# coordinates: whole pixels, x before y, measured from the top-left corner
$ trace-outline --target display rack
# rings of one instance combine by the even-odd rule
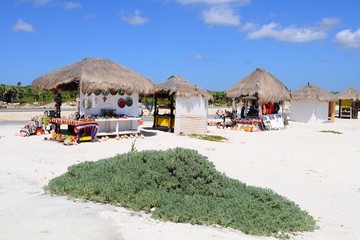
[[[349,106],[341,106],[340,113],[340,118],[351,118],[352,108]]]
[[[172,133],[174,130],[175,117],[174,113],[175,109],[174,102],[174,96],[172,93],[172,95],[164,97],[165,96],[157,95],[156,94],[155,98],[154,121],[153,128],[158,129],[164,128],[162,129],[167,130]],[[159,103],[159,99],[161,99],[162,104],[160,106]],[[160,113],[164,111],[166,112],[164,113]]]
[[[95,137],[99,128],[98,123],[94,120],[74,120],[63,118],[51,118],[50,123],[55,125],[54,129],[56,133],[60,133],[61,129],[61,125],[67,125],[67,132],[71,134],[76,135],[78,140],[76,141],[79,143],[82,141],[86,141],[90,140],[93,142],[95,139]]]

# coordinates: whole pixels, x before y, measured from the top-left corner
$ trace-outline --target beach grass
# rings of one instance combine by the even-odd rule
[[[298,205],[268,189],[264,189],[247,185],[237,180],[230,178],[216,170],[213,164],[204,156],[193,150],[181,148],[177,148],[164,151],[149,150],[145,151],[131,151],[127,153],[94,162],[85,162],[69,167],[66,173],[51,180],[45,189],[49,194],[64,195],[74,199],[83,199],[125,207],[137,211],[144,211],[151,214],[153,218],[172,222],[208,225],[214,225],[236,229],[252,235],[273,236],[283,238],[297,232],[310,231],[316,229],[316,221],[307,212],[300,209]]]
[[[228,140],[227,138],[220,136],[216,135],[212,135],[196,134],[192,134],[188,136],[190,136],[190,137],[198,139],[210,141],[219,142],[223,141]]]
[[[326,133],[339,134],[344,134],[342,132],[331,130],[322,130],[319,132]]]

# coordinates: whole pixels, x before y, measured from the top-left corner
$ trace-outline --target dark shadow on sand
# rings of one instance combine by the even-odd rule
[[[142,134],[146,137],[152,137],[157,135],[157,131],[156,133],[155,130],[153,128],[149,127],[145,127],[141,129],[140,128],[141,134]],[[152,131],[149,131],[150,130]]]

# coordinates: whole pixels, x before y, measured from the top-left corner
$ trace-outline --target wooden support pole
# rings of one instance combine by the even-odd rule
[[[262,115],[262,104],[260,100],[258,98],[258,116],[261,117]]]

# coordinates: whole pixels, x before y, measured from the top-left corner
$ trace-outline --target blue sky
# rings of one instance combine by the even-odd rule
[[[0,0],[0,83],[15,85],[20,82],[24,85],[30,85],[33,80],[42,75],[58,68],[81,60],[86,57],[106,58],[129,68],[149,78],[155,83],[163,82],[172,75],[181,75],[190,82],[204,89],[222,91],[226,90],[260,66],[278,78],[291,90],[302,87],[309,82],[330,91],[342,91],[350,87],[360,88],[360,41],[359,0],[314,0],[148,0],[73,0]]]

